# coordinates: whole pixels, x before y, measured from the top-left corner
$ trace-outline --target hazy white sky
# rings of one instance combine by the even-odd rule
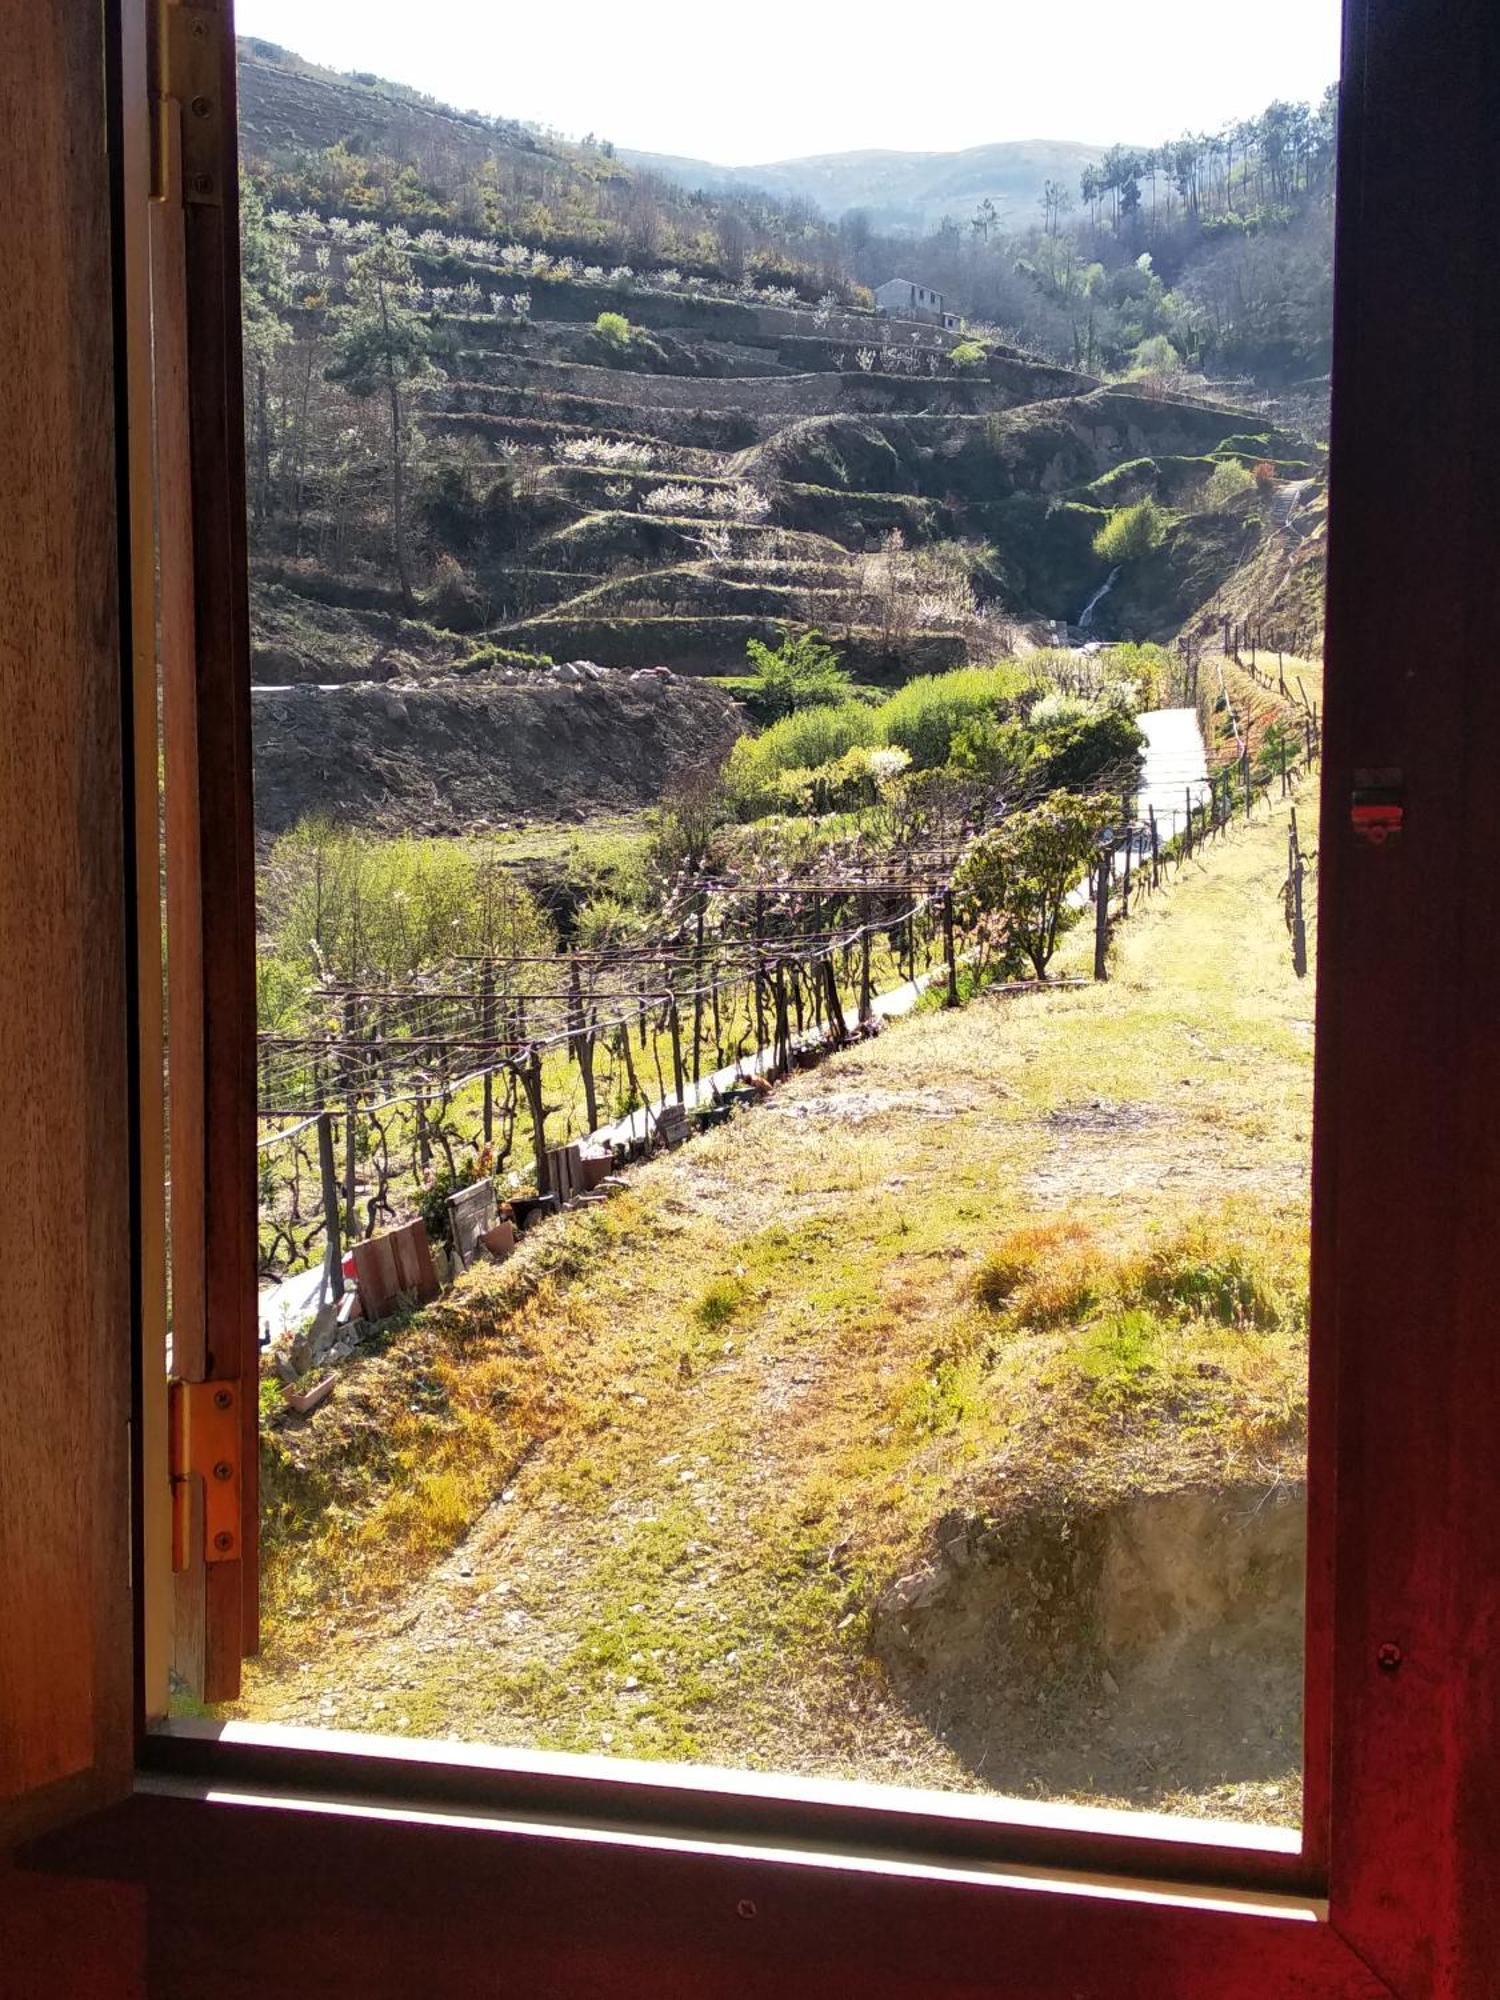
[[[465,107],[537,121],[576,137],[588,130],[626,146],[739,164],[866,147],[944,151],[1006,138],[1149,142],[1256,112],[1275,97],[1315,97],[1337,75],[1340,0],[943,0],[756,0],[734,9],[689,0],[237,0],[237,26],[334,68],[371,70]]]

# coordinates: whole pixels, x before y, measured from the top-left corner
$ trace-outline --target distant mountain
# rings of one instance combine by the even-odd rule
[[[933,228],[947,215],[965,223],[986,197],[994,203],[1001,226],[1013,228],[1037,220],[1045,181],[1058,180],[1076,197],[1082,168],[1101,159],[1104,149],[1074,142],[1040,140],[996,143],[953,152],[906,152],[871,149],[733,168],[675,156],[621,150],[622,159],[690,188],[715,192],[760,190],[779,198],[808,201],[834,219],[853,209],[865,210],[876,228]]]

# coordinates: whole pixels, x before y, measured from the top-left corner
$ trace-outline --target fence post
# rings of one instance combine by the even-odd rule
[[[354,1047],[358,1034],[358,1002],[351,992],[344,999],[345,1086],[344,1230],[346,1238],[352,1239],[356,1228],[357,1128],[357,1067]]]
[[[1098,886],[1095,905],[1096,920],[1095,937],[1094,977],[1097,982],[1107,980],[1107,955],[1109,931],[1109,893],[1112,857],[1107,844],[1101,847],[1098,872]]]
[[[1148,817],[1150,840],[1151,870],[1151,887],[1154,892],[1160,885],[1160,858],[1158,830],[1154,807],[1148,806]]]
[[[1183,850],[1185,857],[1190,858],[1193,852],[1194,838],[1194,811],[1192,786],[1185,787],[1186,815]]]
[[[569,958],[569,1023],[574,1057],[578,1064],[584,1090],[586,1127],[591,1134],[599,1124],[594,1069],[594,1043],[592,1022],[584,1009],[579,968],[576,956]]]
[[[534,1152],[538,1193],[543,1196],[549,1192],[549,1177],[545,1128],[546,1113],[543,1090],[543,1071],[541,1051],[536,1045],[531,1045],[524,1074],[524,1083],[532,1117]]]
[[[1248,740],[1241,758],[1247,823],[1251,817],[1253,805],[1253,778]]]
[[[318,1147],[326,1237],[325,1260],[326,1289],[332,1298],[342,1298],[344,1288],[339,1210],[340,1192],[336,1164],[332,1113],[321,1111],[317,1119]]]
[[[692,1061],[694,1086],[698,1086],[701,1079],[701,1039],[703,1019],[704,945],[704,927],[705,921],[700,892],[699,907],[696,914],[695,939],[693,1026],[693,1052]]]
[[[870,897],[866,894],[860,897],[861,956],[859,998],[859,1019],[861,1026],[867,1025],[872,1018],[871,989],[871,937],[870,932],[871,906]]]
[[[754,1000],[757,1050],[763,1050],[767,1044],[765,1012],[763,953],[764,921],[764,894],[757,891],[754,902]]]
[[[669,1007],[669,1025],[673,1066],[674,1092],[677,1103],[685,1109],[685,1079],[680,1018],[678,1000],[674,990],[670,996]]]
[[[956,957],[953,896],[952,887],[948,885],[944,887],[942,894],[942,916],[945,962],[947,974],[947,992],[945,1005],[952,1009],[960,1005]]]
[[[487,958],[482,962],[480,978],[481,1006],[481,1036],[486,1044],[483,1084],[483,1136],[486,1146],[492,1142],[494,1126],[493,1084],[494,1043],[496,1035],[495,996],[493,962]]]
[[[1304,868],[1294,806],[1291,812],[1289,835],[1289,857],[1291,900],[1291,924],[1294,973],[1300,978],[1305,977],[1308,969],[1304,903]]]
[[[1127,821],[1120,913],[1123,919],[1129,915],[1135,830],[1133,822]]]

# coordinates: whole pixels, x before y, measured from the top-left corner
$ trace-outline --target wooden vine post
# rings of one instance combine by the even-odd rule
[[[946,1008],[957,1008],[960,1004],[956,953],[953,894],[951,884],[945,886],[942,892],[942,919],[945,963],[947,978]]]
[[[685,1073],[679,1007],[677,996],[674,990],[669,997],[668,1016],[673,1066],[674,1092],[677,1103],[685,1108]]]
[[[358,998],[351,992],[345,996],[343,1006],[345,1097],[345,1152],[343,1193],[345,1233],[351,1240],[356,1231],[357,1165],[357,1081],[358,1066],[355,1049],[359,1033]]]
[[[1306,976],[1308,968],[1304,902],[1304,866],[1294,806],[1291,810],[1289,832],[1289,920],[1291,929],[1294,972],[1299,979]]]
[[[591,1022],[584,1010],[578,961],[574,957],[569,960],[569,984],[568,1015],[571,1051],[579,1069],[584,1092],[586,1128],[591,1133],[597,1129],[599,1123],[594,1065],[595,1048]]]
[[[701,1045],[704,1011],[704,932],[705,922],[702,893],[700,892],[695,920],[695,945],[692,1046],[692,1070],[695,1089],[701,1082]]]
[[[546,1110],[544,1099],[542,1054],[539,1047],[533,1044],[528,1051],[523,1077],[532,1120],[535,1169],[539,1196],[549,1192],[549,1177],[545,1128]]]
[[[480,973],[481,1037],[487,1045],[482,1088],[483,1097],[482,1118],[483,1139],[486,1145],[492,1144],[494,1133],[493,1069],[496,1032],[495,988],[493,962],[487,958],[483,962]]]
[[[860,946],[859,1019],[861,1026],[867,1025],[873,1017],[871,985],[871,900],[867,893],[859,898]]]
[[[758,890],[754,899],[754,950],[753,973],[757,1049],[764,1049],[767,1043],[765,1009],[763,951],[765,898]]]
[[[344,1290],[340,1225],[340,1193],[336,1163],[333,1114],[323,1110],[317,1117],[318,1148],[326,1242],[325,1255],[325,1281],[330,1297],[341,1298]]]
[[[1107,958],[1109,935],[1109,895],[1112,857],[1106,844],[1100,851],[1095,912],[1096,917],[1095,934],[1094,977],[1097,982],[1107,980]]]

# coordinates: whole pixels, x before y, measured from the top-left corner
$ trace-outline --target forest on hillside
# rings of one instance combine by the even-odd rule
[[[1047,181],[1033,227],[1019,233],[1001,230],[992,201],[982,201],[967,215],[950,216],[925,238],[882,236],[855,210],[841,221],[850,274],[876,282],[898,259],[905,274],[945,291],[972,317],[1017,329],[1044,352],[1088,372],[1171,369],[1240,373],[1263,385],[1282,385],[1327,372],[1331,337],[1333,208],[1338,90],[1332,86],[1317,105],[1275,102],[1258,117],[1147,148],[1114,145],[1072,185]]]

